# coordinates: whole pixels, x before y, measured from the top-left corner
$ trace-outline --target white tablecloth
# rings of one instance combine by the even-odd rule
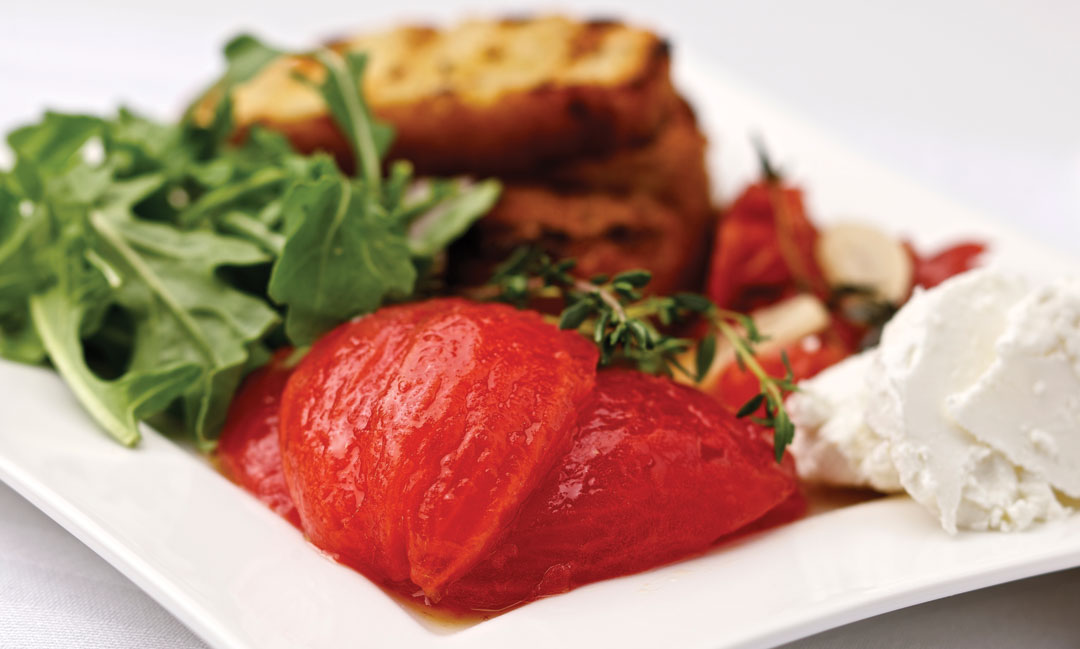
[[[174,618],[127,579],[67,532],[5,485],[0,482],[0,649],[148,649],[153,648],[202,649],[206,646]]]
[[[590,0],[561,5],[596,14],[630,16],[659,27],[675,43],[724,68],[876,159],[931,187],[1022,226],[1046,242],[1080,251],[1080,3],[1061,1],[980,3],[972,0],[878,3],[849,0],[708,3],[635,1],[619,4]],[[211,0],[159,3],[132,0],[37,0],[5,2],[0,10],[0,130],[36,117],[43,107],[106,111],[121,102],[162,115],[173,114],[218,67],[220,44],[239,29],[252,29],[280,43],[300,45],[351,27],[409,17],[449,17],[521,6],[497,1],[385,3],[308,0],[298,3]],[[6,487],[0,486],[0,649],[50,648],[204,647],[202,643],[116,571]],[[1080,571],[1074,570],[939,601],[861,622],[791,645],[795,647],[1080,647]]]

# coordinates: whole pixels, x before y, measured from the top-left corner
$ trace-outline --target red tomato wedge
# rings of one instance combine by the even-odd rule
[[[535,313],[457,299],[442,299],[388,308],[342,325],[318,341],[293,373],[282,398],[280,435],[285,476],[306,534],[319,547],[382,583],[415,583],[435,602],[446,588],[486,556],[508,528],[524,501],[568,448],[578,410],[595,383],[596,347],[575,332],[559,331]]]
[[[779,505],[792,501],[777,519],[789,520],[801,512],[792,465],[777,465],[762,428],[737,419],[705,394],[665,379],[627,370],[611,370],[598,373],[596,389],[580,412],[571,449],[528,499],[511,531],[486,559],[447,590],[447,601],[466,608],[499,610],[528,600],[565,591],[587,582],[633,573],[703,551],[719,539],[759,519]]]
[[[293,349],[283,349],[276,352],[270,363],[248,375],[230,405],[228,415],[216,451],[216,458],[221,471],[230,479],[254,495],[271,509],[299,528],[300,519],[288,490],[282,468],[281,449],[278,437],[281,394],[292,371],[291,361]]]

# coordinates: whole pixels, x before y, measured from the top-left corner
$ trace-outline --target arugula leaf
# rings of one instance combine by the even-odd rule
[[[284,249],[273,269],[269,285],[269,297],[281,304],[287,304],[286,333],[295,345],[308,344],[328,329],[356,315],[371,312],[389,297],[406,297],[412,292],[417,276],[404,235],[394,230],[392,221],[364,185],[329,175],[321,179],[295,187],[287,198],[284,209],[291,220]]]
[[[330,170],[322,170],[321,177],[311,184],[294,186],[281,208],[286,215],[285,243],[271,275],[268,293],[273,300],[288,307],[285,330],[292,343],[303,346],[346,319],[374,310],[388,299],[408,297],[415,289],[420,270],[428,271],[435,256],[494,205],[501,187],[495,180],[472,185],[456,180],[428,181],[426,195],[410,202],[407,198],[412,166],[402,162],[392,166],[390,178],[383,180],[380,159],[388,148],[391,131],[375,120],[361,93],[366,56],[348,52],[344,56],[322,49],[313,55],[326,69],[325,79],[316,86],[354,152],[360,178],[351,182]]]
[[[76,165],[85,163],[79,154],[91,138],[100,133],[102,121],[97,118],[80,115],[66,115],[48,112],[40,123],[19,128],[8,135],[8,143],[17,156],[15,166],[7,176],[5,184],[21,197],[34,200],[41,200],[46,191],[45,184],[51,179],[66,173]]]
[[[0,276],[7,268],[26,285],[34,277],[26,269],[48,267],[54,275],[52,288],[23,299],[46,352],[90,412],[112,434],[128,445],[138,438],[132,419],[150,415],[169,404],[163,397],[143,400],[131,389],[150,390],[159,368],[187,367],[181,374],[166,373],[166,379],[187,378],[178,393],[171,381],[161,393],[182,398],[185,425],[204,446],[222,423],[228,403],[248,363],[250,346],[278,323],[278,315],[264,300],[231,288],[215,274],[220,267],[268,263],[271,257],[251,243],[205,230],[183,232],[169,225],[136,220],[132,208],[167,183],[164,173],[147,173],[122,181],[113,176],[118,163],[111,159],[94,168],[76,159],[76,147],[68,146],[66,161],[55,155],[43,169],[55,171],[50,175],[38,173],[47,198],[34,207],[33,217],[17,224],[5,239],[5,248],[49,256],[47,264],[35,264],[33,258],[10,261],[0,256]],[[86,337],[96,333],[110,304],[121,307],[134,319],[126,377],[107,384],[87,365],[80,350]],[[63,234],[51,242],[40,238],[35,246],[22,245],[38,222],[50,222]],[[77,255],[88,268],[77,274],[70,260],[63,266],[55,260],[58,248],[68,246],[67,256]],[[19,318],[18,295],[12,295],[14,304],[3,307],[8,321]],[[30,360],[27,343],[20,338],[23,360]]]
[[[353,316],[375,310],[387,297],[405,297],[413,291],[417,276],[403,231],[389,214],[383,198],[396,199],[396,191],[384,197],[380,160],[381,152],[374,133],[375,122],[361,94],[365,56],[353,54],[342,55],[322,49],[313,56],[325,67],[326,78],[316,86],[354,151],[361,180],[351,182],[342,175],[326,168],[315,182],[293,186],[284,203],[286,241],[270,277],[268,293],[273,300],[288,307],[284,329],[293,344],[307,345],[327,330]],[[400,166],[391,187],[405,184],[409,175]]]
[[[48,112],[40,123],[20,128],[10,133],[7,139],[9,145],[21,161],[33,161],[37,168],[53,173],[58,173],[78,162],[74,154],[80,150],[91,137],[101,132],[102,122],[100,118],[81,115],[70,115]]]
[[[46,355],[45,348],[33,326],[30,316],[28,305],[19,305],[6,310],[0,323],[0,358],[5,358],[21,363],[35,365],[44,362]],[[0,309],[6,308],[0,305]]]
[[[249,34],[241,34],[232,38],[224,47],[224,54],[228,62],[228,67],[224,79],[227,85],[243,82],[252,78],[267,65],[285,53],[281,50],[267,45],[257,38]]]
[[[135,321],[127,349],[116,355],[131,358],[127,375],[139,387],[160,368],[184,365],[198,371],[175,397],[181,397],[182,424],[204,447],[220,426],[232,395],[261,340],[279,321],[276,311],[261,298],[232,289],[216,274],[220,267],[269,263],[271,257],[251,243],[205,230],[182,232],[167,224],[184,211],[164,205],[151,210],[160,223],[140,222],[133,213],[137,204],[144,204],[156,193],[177,190],[196,195],[206,194],[197,177],[206,167],[199,164],[196,144],[188,142],[179,128],[158,125],[124,112],[113,122],[51,114],[39,124],[18,130],[11,139],[27,181],[8,183],[17,190],[34,189],[33,219],[19,220],[18,210],[28,203],[9,189],[1,200],[0,253],[0,275],[23,287],[0,292],[0,353],[15,360],[41,362],[44,351],[60,367],[87,408],[111,434],[129,444],[138,436],[134,426],[122,426],[118,408],[128,387],[111,392],[112,411],[91,400],[104,389],[103,380],[75,352],[76,341],[85,347],[87,337],[94,335],[111,305],[122,307]],[[34,290],[56,279],[55,263],[47,264],[51,277],[42,282],[29,270],[40,267],[24,251],[46,252],[60,244],[45,238],[28,247],[25,243],[35,223],[44,222],[80,240],[86,260],[110,286],[93,300],[58,299],[57,291],[34,312],[74,330],[47,332],[43,320],[31,317]],[[266,149],[300,158],[273,138],[260,138],[242,153],[226,152],[214,158],[238,198],[250,196],[251,175],[274,171],[255,157],[272,158]],[[90,166],[79,153],[89,139],[100,132],[107,152],[106,160]],[[148,407],[169,405],[156,399],[138,407],[139,416],[155,414]],[[65,303],[70,313],[59,315]]]
[[[87,313],[108,297],[108,283],[98,271],[85,263],[83,241],[69,241],[59,249],[55,259],[57,275],[55,284],[49,289],[30,298],[29,305],[35,327],[48,350],[50,359],[80,402],[106,432],[125,445],[132,446],[141,438],[136,425],[139,420],[166,407],[169,403],[182,394],[202,372],[197,364],[180,362],[142,371],[133,370],[115,380],[107,381],[100,378],[87,366],[83,356],[82,329]]]
[[[215,275],[216,270],[224,265],[243,266],[268,262],[269,256],[250,242],[205,231],[181,232],[169,226],[106,216],[101,213],[91,214],[89,221],[100,241],[101,255],[121,281],[115,299],[135,317],[136,333],[130,368],[140,370],[187,361],[202,368],[200,379],[184,393],[184,422],[199,442],[205,444],[222,425],[231,396],[238,385],[249,356],[248,343],[261,339],[278,321],[277,313],[260,299],[231,288]]]
[[[404,218],[410,222],[408,237],[409,249],[415,258],[433,257],[466,232],[473,223],[493,208],[501,192],[501,183],[492,179],[470,185],[460,180],[431,181],[430,193],[434,200],[422,202],[419,210],[406,204]]]
[[[31,203],[22,201],[10,190],[0,185],[0,357],[31,364],[42,363],[45,355],[44,348],[31,323],[27,301],[29,296],[45,284],[45,280],[38,271],[39,264],[35,258],[40,231],[45,224],[40,214],[23,214],[22,209],[32,209]]]
[[[217,151],[234,133],[232,92],[235,86],[255,76],[262,68],[283,55],[282,51],[267,45],[250,35],[244,34],[235,37],[226,44],[224,52],[227,62],[226,72],[214,87],[206,94],[215,101],[209,120],[195,120],[195,113],[206,110],[198,102],[188,108],[182,125],[186,134],[202,158]]]
[[[326,78],[318,87],[336,124],[344,133],[354,154],[361,177],[377,195],[380,189],[380,178],[381,174],[380,159],[387,151],[394,135],[393,129],[386,124],[376,121],[363,98],[362,81],[367,59],[364,53],[346,52],[343,56],[325,48],[316,52],[314,57],[326,68]]]
[[[32,324],[28,301],[31,295],[47,287],[53,278],[51,246],[62,221],[80,212],[79,203],[92,201],[105,192],[108,174],[88,165],[81,154],[87,142],[100,132],[101,121],[94,118],[49,113],[39,124],[21,128],[11,134],[8,139],[16,152],[34,158],[18,157],[15,169],[4,177],[4,186],[0,188],[0,356],[21,362],[39,364],[45,359],[45,349]],[[47,194],[50,200],[46,203],[41,202]]]

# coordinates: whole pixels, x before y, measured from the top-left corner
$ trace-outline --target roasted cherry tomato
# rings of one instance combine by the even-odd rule
[[[975,242],[966,242],[951,246],[933,255],[927,256],[920,256],[908,245],[914,260],[914,285],[926,288],[932,288],[954,276],[976,267],[978,258],[986,251],[986,245]]]
[[[767,179],[749,186],[736,200],[725,214],[717,232],[707,285],[707,295],[721,307],[746,312],[801,291],[809,291],[823,298],[827,295],[827,287],[813,253],[818,233],[806,215],[801,191],[776,179]]]

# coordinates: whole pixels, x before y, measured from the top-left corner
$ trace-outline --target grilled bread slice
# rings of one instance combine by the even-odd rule
[[[466,284],[486,281],[494,265],[520,244],[535,244],[560,257],[573,256],[579,261],[575,272],[585,277],[637,267],[653,270],[652,291],[696,290],[715,220],[704,153],[706,143],[689,106],[684,103],[653,140],[641,146],[624,148],[605,156],[570,160],[524,176],[507,178],[503,196],[492,212],[479,222],[450,256],[451,280]]]
[[[674,209],[687,219],[698,221],[711,211],[712,196],[705,158],[707,140],[699,130],[691,107],[681,100],[679,108],[654,139],[640,146],[623,148],[608,155],[570,160],[535,172],[524,178],[528,182],[540,182],[561,192],[605,192],[618,197],[638,193],[650,196],[666,206]],[[523,179],[510,177],[511,181]]]
[[[605,192],[563,193],[541,185],[507,185],[498,204],[449,251],[450,284],[460,286],[478,285],[487,281],[496,265],[522,244],[535,244],[558,258],[576,258],[575,274],[586,278],[601,273],[612,274],[627,269],[648,268],[654,276],[648,290],[661,294],[698,287],[709,241],[705,219],[689,217],[641,192],[619,197]]]
[[[390,157],[409,159],[420,173],[501,175],[529,170],[568,158],[602,155],[650,140],[679,103],[669,77],[669,47],[653,33],[612,21],[577,21],[557,16],[512,20],[475,20],[445,29],[413,26],[342,40],[331,45],[338,50],[366,51],[370,58],[364,82],[364,93],[375,114],[393,125],[397,133]],[[234,112],[239,127],[262,124],[283,132],[303,151],[322,149],[347,159],[348,151],[317,93],[293,77],[296,73],[316,80],[326,73],[311,59],[288,57],[274,62],[234,91]],[[209,92],[197,107],[197,115],[208,115],[218,98]]]

